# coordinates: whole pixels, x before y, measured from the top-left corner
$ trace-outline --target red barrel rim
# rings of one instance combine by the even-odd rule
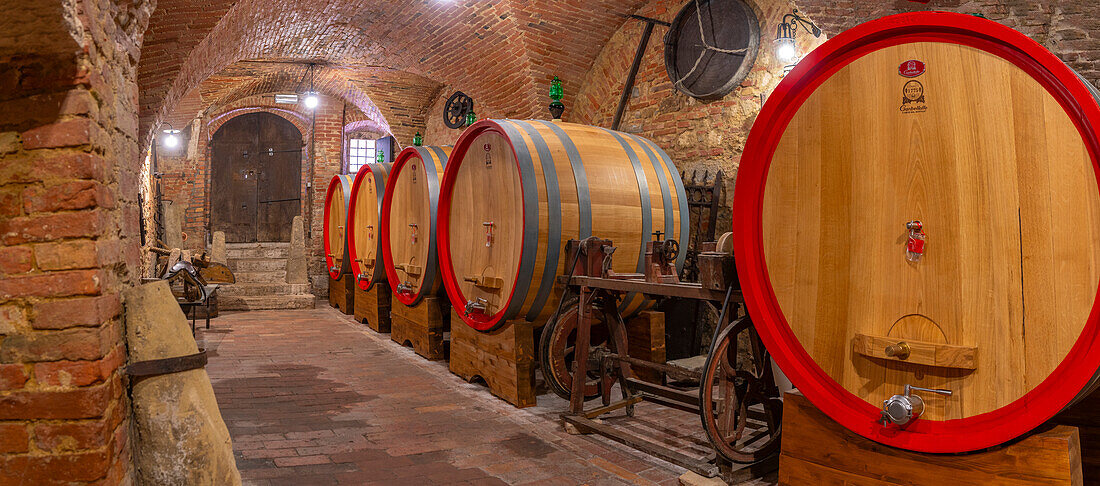
[[[408,147],[398,154],[391,168],[387,178],[379,220],[379,237],[382,245],[382,255],[385,273],[390,284],[392,293],[399,301],[407,306],[413,306],[421,300],[425,290],[423,284],[416,295],[409,295],[397,292],[397,287],[401,282],[397,275],[390,246],[390,209],[393,195],[400,171],[411,157],[420,157],[419,153],[415,147]],[[429,270],[427,266],[425,271]]]
[[[340,276],[340,269],[333,270],[334,266],[333,255],[333,250],[330,246],[329,238],[330,226],[329,221],[330,203],[337,186],[341,185],[340,175],[336,175],[331,179],[327,190],[323,214],[323,241],[325,256],[326,268],[330,277],[334,280],[338,280]]]
[[[370,290],[376,281],[373,273],[365,280],[360,278],[362,271],[358,258],[355,242],[355,232],[351,223],[354,221],[356,204],[358,200],[358,190],[367,173],[374,173],[370,164],[364,164],[357,172],[351,187],[351,193],[349,201],[348,214],[348,228],[347,235],[350,266],[357,286],[364,291]]]
[[[519,160],[511,141],[502,127],[493,120],[482,120],[465,130],[456,142],[440,184],[440,190],[437,239],[439,263],[444,287],[456,313],[464,322],[475,330],[487,332],[497,329],[505,323],[506,305],[493,315],[476,314],[468,315],[460,310],[465,307],[467,300],[458,286],[453,267],[453,262],[450,251],[449,228],[449,220],[454,182],[465,155],[473,139],[482,134],[490,131],[498,133],[508,141],[514,160]],[[514,296],[519,274],[516,270],[516,277],[512,283],[512,289],[506,302],[511,302]],[[521,251],[518,261],[522,261],[522,241],[520,241]]]
[[[1084,328],[1066,357],[1044,381],[1010,404],[993,411],[962,419],[942,421],[916,421],[903,431],[878,424],[880,410],[840,386],[808,354],[790,328],[771,286],[763,251],[762,208],[769,166],[779,141],[798,108],[828,77],[861,56],[880,49],[909,42],[940,42],[960,44],[979,49],[1006,59],[1032,76],[1058,101],[1077,127],[1088,149],[1100,185],[1100,140],[1095,128],[1100,127],[1100,107],[1079,77],[1058,58],[1022,33],[988,20],[970,15],[941,12],[925,12],[894,15],[862,24],[831,39],[806,56],[776,88],[758,116],[748,138],[738,172],[732,209],[734,229],[734,252],[738,259],[737,270],[749,311],[760,336],[782,370],[808,399],[834,420],[862,436],[887,445],[924,452],[943,453],[975,451],[1013,440],[1047,421],[1072,402],[1100,369],[1100,288]]]

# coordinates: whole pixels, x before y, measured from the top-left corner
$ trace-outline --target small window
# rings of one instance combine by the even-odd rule
[[[374,162],[376,155],[376,140],[353,138],[349,140],[348,174],[356,174],[362,166]]]

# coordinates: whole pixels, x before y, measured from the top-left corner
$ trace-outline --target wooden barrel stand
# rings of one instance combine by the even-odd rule
[[[365,324],[376,332],[387,333],[391,332],[391,291],[389,285],[383,282],[377,282],[368,290],[363,290],[356,285],[354,289],[354,317],[356,321]]]
[[[626,320],[627,338],[627,350],[630,357],[662,364],[666,362],[665,333],[665,316],[663,312],[655,311],[643,311],[636,317]],[[641,380],[660,385],[664,384],[663,373],[654,369],[637,367],[633,370],[636,376]]]
[[[354,300],[354,295],[353,291],[354,285],[351,274],[341,274],[338,280],[328,279],[329,285],[329,304],[333,307],[348,315],[353,314]]]
[[[443,298],[433,296],[423,298],[419,303],[411,308],[399,302],[392,302],[390,317],[391,321],[390,335],[392,340],[403,345],[407,343],[413,348],[418,355],[430,360],[445,360],[447,356],[446,343],[444,333],[449,331],[450,315],[447,311],[449,306]]]
[[[779,467],[779,484],[784,485],[822,484],[885,485],[985,485],[989,484],[1008,485],[1083,485],[1081,443],[1077,427],[1062,425],[1049,425],[1020,440],[979,452],[967,454],[932,454],[903,450],[879,444],[851,431],[829,418],[799,392],[793,391],[785,394],[783,410],[783,434]]]
[[[484,380],[492,394],[519,408],[536,406],[536,396],[534,383],[535,357],[534,324],[523,319],[509,321],[497,330],[489,332],[480,332],[463,323],[460,316],[452,309],[451,322],[456,323],[451,331],[450,370],[468,382],[479,376]]]

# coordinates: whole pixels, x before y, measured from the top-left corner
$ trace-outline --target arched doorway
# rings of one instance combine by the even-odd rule
[[[286,242],[290,240],[292,219],[301,212],[301,186],[302,134],[293,124],[278,116],[263,111],[239,116],[228,121],[214,134],[211,144],[211,231],[224,231],[228,243],[269,242]]]

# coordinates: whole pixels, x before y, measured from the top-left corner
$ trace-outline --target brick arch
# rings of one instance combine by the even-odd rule
[[[553,0],[502,0],[498,2],[405,2],[397,6],[387,0],[371,0],[342,4],[299,0],[248,0],[162,0],[149,28],[149,54],[141,57],[156,61],[143,70],[140,125],[147,134],[154,121],[163,119],[204,80],[231,64],[248,59],[289,61],[314,60],[340,66],[344,78],[333,94],[343,93],[347,83],[361,79],[363,71],[379,68],[422,76],[439,85],[464,90],[478,101],[479,114],[497,117],[545,117],[546,85],[554,75],[561,75],[567,94],[579,93],[584,75],[607,40],[647,0],[590,0],[582,3]],[[438,93],[432,93],[423,103],[394,110],[367,101],[374,92],[361,89],[344,96],[368,114],[378,108],[402,140],[404,128],[396,128],[394,116],[427,109]],[[210,13],[199,18],[182,14],[197,9]]]
[[[261,112],[272,114],[281,117],[294,125],[302,135],[303,140],[308,140],[312,135],[313,131],[305,115],[295,111],[273,106],[263,106],[257,105],[225,109],[205,123],[206,142],[211,141],[214,135],[226,122],[243,115]]]

